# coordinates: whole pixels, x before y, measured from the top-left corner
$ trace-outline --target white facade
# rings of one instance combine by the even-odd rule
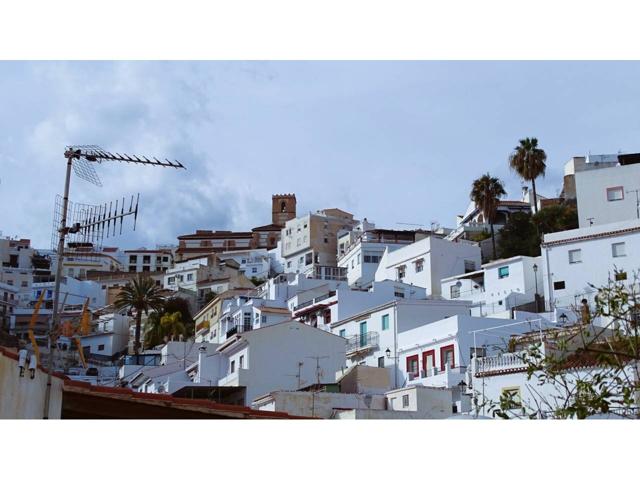
[[[464,300],[473,302],[472,314],[478,316],[510,316],[511,309],[535,301],[535,294],[544,295],[542,257],[517,256],[484,264],[480,270],[443,279],[441,280],[443,298]]]
[[[267,249],[256,249],[254,250],[249,250],[225,252],[218,254],[218,258],[223,261],[228,259],[232,259],[240,265],[239,271],[249,278],[255,277],[256,279],[263,280],[267,279],[271,270],[272,256],[268,253]]]
[[[624,164],[625,154],[615,154],[613,155],[592,155],[585,157],[577,157],[568,162],[565,167],[565,175],[574,175],[575,187],[575,193],[578,211],[579,227],[583,228],[611,223],[631,220],[639,218],[636,191],[640,186],[640,163]]]
[[[18,306],[18,294],[19,290],[16,287],[0,282],[0,328],[4,329],[8,329],[13,322],[12,318],[14,313],[14,309]]]
[[[415,300],[397,299],[361,312],[343,320],[331,323],[331,332],[347,338],[347,366],[358,364],[388,368],[392,385],[397,388],[403,384],[402,371],[402,365],[395,359],[399,356],[400,348],[399,337],[403,332],[459,314],[468,314],[470,305],[468,302],[441,300]]]
[[[201,359],[198,368],[207,372],[207,377],[199,375],[200,383],[225,387],[245,387],[245,405],[249,406],[255,398],[276,390],[295,390],[301,387],[321,383],[331,383],[335,377],[335,372],[341,370],[345,364],[345,339],[327,332],[296,322],[290,321],[237,334],[218,347],[217,354]]]
[[[545,235],[542,247],[544,293],[548,308],[578,306],[584,298],[591,304],[598,288],[616,280],[615,269],[620,270],[617,280],[629,283],[634,282],[634,274],[640,270],[640,259],[636,252],[640,251],[640,219],[559,232]]]
[[[380,281],[388,279],[399,281],[427,289],[427,295],[441,296],[441,279],[476,270],[481,264],[481,252],[476,243],[463,241],[454,242],[431,236],[393,251],[387,250],[381,260],[375,275],[375,280]]]
[[[98,321],[93,324],[93,332],[80,338],[81,345],[87,354],[111,357],[122,352],[126,351],[129,341],[129,323],[130,317],[117,313],[112,313],[99,316]]]
[[[146,250],[148,249],[128,250],[124,251],[124,254],[126,270],[130,272],[165,272],[174,266],[174,257],[172,249],[164,249]]]

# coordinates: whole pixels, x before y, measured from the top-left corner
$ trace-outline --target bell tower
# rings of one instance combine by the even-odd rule
[[[296,217],[296,198],[295,194],[277,194],[272,196],[272,223],[277,225],[284,226],[287,221]]]

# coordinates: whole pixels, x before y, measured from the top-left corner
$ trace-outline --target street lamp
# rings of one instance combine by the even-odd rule
[[[568,318],[568,316],[564,313],[562,313],[559,318],[560,319],[562,324],[565,324]]]
[[[393,358],[394,360],[394,388],[398,388],[397,374],[398,368],[398,358],[400,357],[395,356],[391,356],[391,351],[388,347],[385,351],[386,357],[389,359]]]
[[[387,358],[391,358],[391,351],[388,347],[385,352],[387,357]]]

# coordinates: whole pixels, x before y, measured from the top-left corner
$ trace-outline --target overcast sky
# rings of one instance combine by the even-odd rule
[[[536,136],[548,154],[547,175],[540,183],[540,193],[552,197],[560,191],[563,165],[572,155],[640,151],[640,63],[589,62],[79,62],[0,62],[0,229],[3,235],[31,238],[36,247],[49,249],[55,196],[63,190],[65,144],[97,144],[109,150],[179,159],[189,170],[179,171],[114,163],[97,166],[104,185],[101,189],[72,177],[71,200],[95,204],[139,192],[142,200],[136,233],[126,228],[114,244],[131,247],[176,243],[176,236],[200,229],[246,230],[271,222],[271,193],[297,193],[299,213],[337,206],[386,228],[409,228],[402,223],[455,225],[455,216],[466,210],[471,182],[486,171],[504,180],[510,198],[519,198],[521,182],[508,168],[507,157],[520,137]]]

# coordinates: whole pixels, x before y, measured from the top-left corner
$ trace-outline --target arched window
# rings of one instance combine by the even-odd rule
[[[283,201],[281,203],[281,211],[282,213],[286,213],[286,203],[287,202]]]

